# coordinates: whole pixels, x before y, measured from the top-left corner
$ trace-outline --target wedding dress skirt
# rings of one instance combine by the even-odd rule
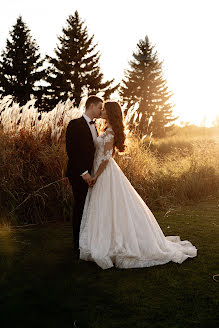
[[[99,177],[93,188],[89,188],[85,203],[80,232],[80,258],[87,261],[95,261],[102,269],[106,269],[115,266],[119,268],[138,268],[147,267],[164,264],[170,261],[181,263],[189,257],[195,257],[197,254],[197,249],[187,240],[181,241],[179,236],[171,236],[165,237],[152,213],[142,199],[135,190],[114,160],[111,158],[107,166],[103,172]]]

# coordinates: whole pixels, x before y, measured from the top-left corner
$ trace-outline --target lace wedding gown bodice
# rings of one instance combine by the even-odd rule
[[[111,159],[112,158],[113,150],[113,144],[114,136],[112,128],[107,128],[105,132],[102,135],[98,136],[96,140],[95,141],[95,148],[96,148],[94,160],[92,173],[96,173],[97,170],[100,165],[103,161],[107,161]]]
[[[96,149],[93,166],[93,174],[95,174],[103,161],[107,162],[107,166],[97,180],[93,188],[89,188],[86,199],[81,223],[79,244],[80,252],[80,258],[87,261],[95,261],[102,269],[106,269],[115,266],[119,268],[138,268],[164,264],[170,261],[181,263],[189,257],[195,257],[197,254],[197,249],[187,240],[181,241],[179,236],[169,236],[165,237],[153,214],[142,199],[135,190],[112,157],[113,149],[114,133],[110,127],[100,136],[98,136],[95,142]]]

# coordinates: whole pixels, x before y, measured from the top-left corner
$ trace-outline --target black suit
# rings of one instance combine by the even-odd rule
[[[95,149],[92,134],[88,125],[88,124],[83,116],[81,118],[72,120],[69,123],[66,130],[66,149],[68,157],[68,161],[66,174],[71,184],[74,197],[74,206],[72,222],[73,226],[74,248],[77,249],[79,248],[79,237],[80,227],[83,211],[86,196],[88,190],[88,186],[81,176],[81,174],[87,170],[91,174],[93,164]]]

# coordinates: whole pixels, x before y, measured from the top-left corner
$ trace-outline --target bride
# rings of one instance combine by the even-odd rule
[[[80,259],[88,261],[94,261],[103,269],[113,268],[114,264],[118,268],[138,268],[147,267],[164,264],[170,261],[181,263],[189,257],[195,257],[197,254],[197,249],[187,240],[181,241],[179,236],[169,236],[165,237],[155,218],[150,210],[135,190],[114,160],[113,155],[116,149],[122,153],[125,148],[125,138],[122,112],[120,106],[117,102],[107,101],[104,106],[101,117],[106,120],[106,128],[104,133],[96,138],[96,150],[93,168],[93,187],[88,189],[81,223],[79,244],[80,252]]]

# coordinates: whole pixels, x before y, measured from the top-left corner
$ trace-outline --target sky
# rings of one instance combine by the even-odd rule
[[[182,121],[204,126],[210,126],[215,118],[219,115],[219,105],[218,98],[219,84],[218,80],[219,72],[219,40],[218,36],[219,26],[218,12],[219,0],[112,0],[108,1],[100,0],[40,0],[36,1],[24,0],[8,0],[1,3],[0,22],[0,51],[4,50],[11,28],[16,22],[17,18],[20,14],[30,30],[40,49],[42,56],[46,54],[53,56],[56,45],[58,41],[57,37],[62,34],[62,28],[66,25],[66,21],[69,15],[74,15],[75,10],[78,10],[80,16],[88,28],[89,36],[94,35],[94,40],[101,55],[100,65],[105,79],[114,79],[118,84],[124,76],[124,70],[129,68],[128,62],[132,59],[132,54],[136,49],[137,43],[147,35],[158,54],[159,61],[163,61],[163,70],[169,89],[174,94],[171,101],[175,104],[174,114],[180,116],[178,122]]]

